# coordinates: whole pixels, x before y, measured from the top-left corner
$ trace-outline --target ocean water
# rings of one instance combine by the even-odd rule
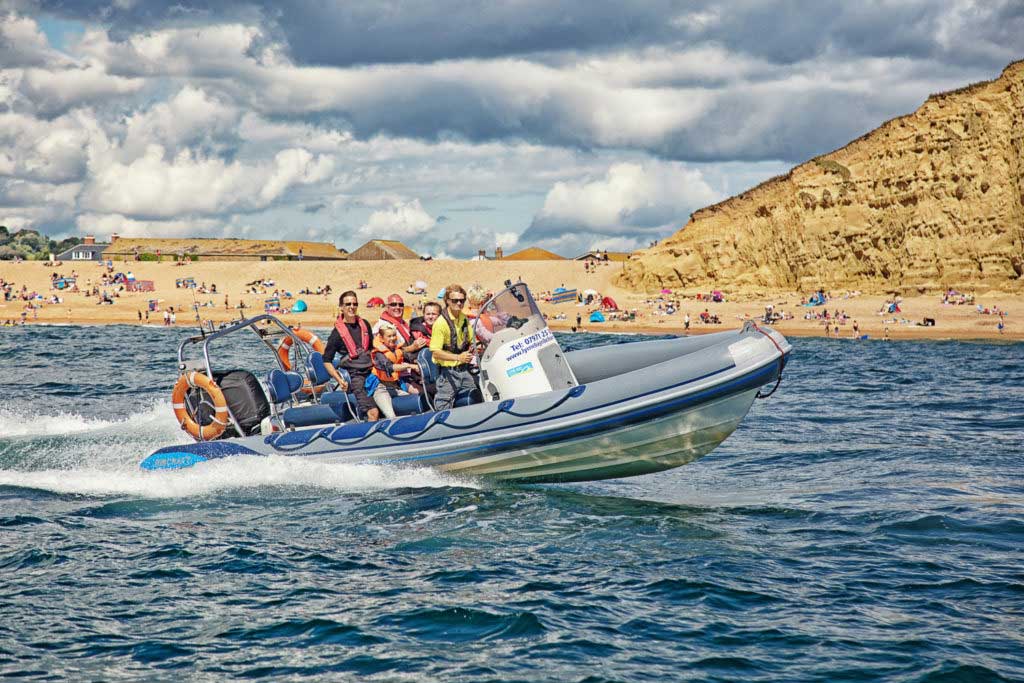
[[[782,681],[1024,681],[1024,345],[944,342],[894,343],[799,338],[779,391],[756,406],[737,432],[711,455],[687,467],[647,477],[576,485],[506,486],[454,479],[430,471],[323,465],[297,458],[231,459],[177,472],[141,472],[136,463],[156,447],[183,440],[169,406],[176,343],[187,333],[154,327],[0,329],[0,676],[36,680],[149,680]],[[626,337],[581,335],[560,337],[568,347],[628,342]],[[239,364],[264,365],[239,351]]]

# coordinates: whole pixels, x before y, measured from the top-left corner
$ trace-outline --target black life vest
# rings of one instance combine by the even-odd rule
[[[448,325],[450,332],[449,339],[443,349],[449,353],[458,355],[468,350],[470,346],[468,320],[464,315],[462,318],[462,343],[457,345],[458,336],[455,325],[446,309],[442,309],[441,315]]]

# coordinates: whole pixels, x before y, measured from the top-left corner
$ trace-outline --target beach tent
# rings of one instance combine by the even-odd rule
[[[304,300],[297,300],[291,309],[291,313],[302,313],[307,311],[308,309],[307,305]]]
[[[602,308],[609,310],[618,310],[617,304],[610,296],[605,296],[602,300]]]
[[[589,322],[594,323],[598,323],[605,322],[605,317],[601,311],[595,311],[590,314],[589,318]]]
[[[663,288],[660,291],[660,293],[665,294],[672,294],[672,290],[671,289]]]
[[[596,290],[592,289],[585,289],[587,290],[583,290],[582,294],[584,297],[591,296],[595,296],[599,293]]]
[[[718,290],[714,290],[711,294],[712,294],[712,302],[720,302],[724,301],[724,296],[722,292]]]
[[[366,302],[366,306],[370,308],[379,307],[383,307],[385,303],[381,297],[376,296],[371,298]]]
[[[446,288],[442,288],[438,293],[436,298],[439,299],[444,299],[446,291]]]

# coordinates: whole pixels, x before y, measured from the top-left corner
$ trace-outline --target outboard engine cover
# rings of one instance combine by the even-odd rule
[[[480,360],[480,387],[485,399],[489,401],[508,399],[574,387],[578,383],[557,341],[547,325],[525,283],[512,284],[491,299],[481,310],[474,327],[477,339],[488,344]]]

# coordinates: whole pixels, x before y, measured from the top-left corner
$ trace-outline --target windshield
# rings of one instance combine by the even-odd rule
[[[521,282],[510,286],[490,300],[481,310],[474,329],[477,338],[486,342],[499,332],[508,328],[518,329],[532,317],[542,315],[533,299],[526,284]]]

